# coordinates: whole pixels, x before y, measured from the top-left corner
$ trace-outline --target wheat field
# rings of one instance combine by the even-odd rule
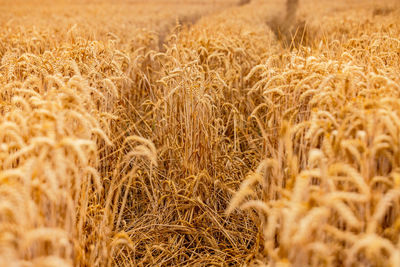
[[[0,0],[0,266],[272,266],[400,266],[400,2],[393,0],[251,0],[54,0]]]

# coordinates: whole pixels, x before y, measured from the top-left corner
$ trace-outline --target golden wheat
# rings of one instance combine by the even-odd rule
[[[310,0],[196,1],[118,1],[100,0],[95,3],[72,1],[3,0],[0,6],[0,156],[0,265],[17,266],[398,266],[400,262],[400,72],[399,5],[393,0],[379,2]]]

